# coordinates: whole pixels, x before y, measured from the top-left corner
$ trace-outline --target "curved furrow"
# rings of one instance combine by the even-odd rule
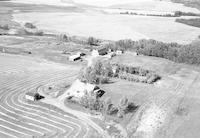
[[[18,120],[15,118],[11,117],[4,113],[0,112],[1,117],[0,120],[2,120],[6,121],[10,123],[14,126],[16,126],[22,128],[23,128],[30,131],[33,135],[35,132],[35,135],[38,134],[42,136],[43,134],[44,136],[44,132],[48,133],[46,132],[50,133],[50,131],[47,131],[47,130],[29,123],[30,124],[26,123],[23,123]]]
[[[8,107],[4,105],[5,106],[0,105],[1,111],[2,111],[7,114],[7,115],[17,119],[19,121],[25,123],[31,123],[37,125],[35,126],[39,126],[43,128],[43,129],[45,128],[50,132],[52,132],[53,129],[55,134],[56,133],[57,133],[58,130],[53,125],[46,123],[42,121],[42,122],[37,120],[36,118],[31,118],[31,117],[19,114],[16,112],[12,110],[11,110],[6,109],[10,107]]]
[[[2,130],[2,133],[0,128],[0,136],[2,136],[2,138],[16,138],[16,136],[3,132]]]
[[[75,137],[76,137],[76,134],[78,138],[78,136],[82,136],[82,137],[86,134],[88,130],[88,126],[86,125],[82,125],[84,124],[79,122],[81,121],[73,120],[75,119],[65,115],[65,118],[61,117],[63,115],[59,115],[59,117],[55,117],[58,119],[62,122],[68,124],[66,125],[70,125],[67,123],[71,123],[69,124],[74,125],[77,127],[78,127],[78,132],[77,129],[69,135],[66,135],[69,137],[71,135]],[[42,109],[44,113],[47,113],[51,115],[53,114],[57,114],[55,112],[49,111],[49,110],[45,108],[44,110],[44,108]],[[30,105],[27,103],[23,103],[23,100],[20,100],[20,102],[27,105],[28,106]],[[23,97],[23,95],[21,95],[19,99],[22,99]],[[33,108],[36,109],[38,109],[38,107]],[[85,129],[86,127],[86,131]],[[71,121],[68,121],[69,120]],[[77,123],[74,123],[75,122]],[[77,125],[78,124],[80,125]]]
[[[9,134],[11,134],[16,137],[19,138],[23,137],[24,138],[29,138],[32,137],[28,135],[15,129],[9,127],[11,126],[7,125],[9,126],[5,126],[3,123],[2,125],[0,121],[0,130],[5,132]]]
[[[44,113],[43,114],[39,113],[41,115],[45,116]],[[67,125],[69,126],[71,124],[69,124],[69,121]],[[12,97],[7,99],[13,99]],[[48,116],[48,114],[46,114],[46,112],[45,112],[46,116]],[[38,111],[33,111],[33,112],[38,112]],[[57,120],[58,118],[56,118],[56,121],[59,121]],[[18,99],[18,98],[14,98],[14,99]],[[17,92],[15,93],[15,96]],[[54,120],[51,118],[51,120]],[[74,131],[77,132],[77,130]],[[22,107],[24,109],[24,107]],[[64,123],[62,122],[62,124]],[[73,127],[75,127],[74,125]],[[74,133],[73,135],[75,135]],[[17,100],[14,100],[17,101]],[[13,96],[13,95],[12,95]]]

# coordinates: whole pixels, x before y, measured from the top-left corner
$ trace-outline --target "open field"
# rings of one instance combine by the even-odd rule
[[[176,18],[158,17],[150,17],[122,15],[115,14],[107,12],[106,14],[104,10],[113,10],[113,8],[90,8],[78,4],[74,6],[59,6],[61,5],[56,6],[48,5],[49,6],[41,5],[32,6],[34,5],[21,4],[23,5],[7,2],[1,2],[1,7],[6,8],[12,9],[14,14],[13,17],[13,21],[16,21],[22,24],[26,22],[31,22],[35,24],[38,28],[51,33],[64,33],[72,35],[87,36],[85,37],[92,36],[98,38],[110,40],[128,39],[129,38],[135,40],[146,38],[147,39],[151,38],[157,40],[167,42],[189,43],[198,38],[200,32],[198,28],[193,27],[178,23],[174,22]],[[176,5],[171,3],[168,7],[173,9],[166,9],[166,12],[161,9],[167,4],[158,4],[154,8],[156,9],[149,11],[153,8],[154,2],[148,1],[149,5],[145,10],[145,7],[141,6],[142,4],[133,10],[142,12],[169,13],[176,11],[174,10],[182,9],[181,11],[198,13],[199,11],[196,9],[184,7],[180,4]],[[156,3],[160,3],[157,0]]]
[[[68,58],[71,54],[75,54],[78,52],[83,52],[87,54],[89,53],[89,50],[85,49],[86,46],[81,46],[83,45],[72,43],[74,42],[63,43],[57,40],[55,37],[51,36],[44,36],[40,37],[34,36],[18,36],[20,37],[12,36],[1,36],[0,39],[1,42],[0,47],[0,51],[2,51],[3,47],[6,53],[16,54],[20,55],[21,54],[31,57],[35,57],[40,58],[46,60],[55,61],[53,62],[62,63],[75,64],[78,66],[82,66],[86,64],[87,64],[86,61],[69,62]],[[63,54],[64,50],[68,52],[68,54]],[[28,52],[31,52],[31,54],[28,54]]]
[[[107,84],[100,86],[108,92],[105,96],[109,96],[113,99],[118,99],[125,95],[131,99],[132,98],[136,105],[140,105],[140,107],[130,122],[127,126],[128,131],[137,131],[131,136],[140,137],[144,137],[148,136],[157,137],[177,137],[175,138],[186,137],[188,138],[193,137],[198,138],[199,134],[197,128],[199,128],[199,123],[196,117],[200,114],[199,101],[199,96],[198,92],[199,82],[199,76],[200,72],[198,67],[193,67],[182,64],[172,63],[174,62],[153,57],[140,56],[136,56],[126,53],[125,55],[114,58],[112,62],[117,63],[122,63],[126,65],[139,66],[155,71],[161,74],[162,79],[153,85],[144,84],[136,83],[131,83],[127,81],[116,80],[114,83]],[[114,101],[117,103],[120,101]]]
[[[176,18],[158,17],[152,17],[121,15],[113,15],[97,13],[50,13],[52,14],[46,13],[18,13],[14,15],[14,20],[20,23],[31,22],[35,23],[38,27],[48,32],[54,33],[58,33],[60,32],[75,35],[79,34],[81,36],[92,36],[103,39],[110,40],[128,39],[129,38],[133,40],[137,40],[145,38],[147,39],[151,38],[157,40],[168,42],[189,43],[197,38],[200,33],[200,29],[193,27],[174,22]]]
[[[185,6],[192,7],[199,9],[200,9],[200,1],[198,0],[171,0],[172,2],[181,3],[185,5]]]

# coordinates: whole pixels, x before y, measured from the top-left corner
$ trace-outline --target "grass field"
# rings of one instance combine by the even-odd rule
[[[131,83],[127,81],[116,80],[109,84],[104,85],[100,86],[107,91],[106,97],[109,96],[113,99],[115,103],[120,103],[115,99],[119,99],[125,95],[134,101],[136,105],[141,105],[137,112],[129,122],[130,122],[127,126],[128,132],[135,131],[137,132],[132,135],[132,137],[143,137],[147,136],[158,137],[177,137],[177,138],[185,136],[186,137],[198,137],[199,135],[197,128],[199,128],[199,122],[197,118],[200,112],[199,107],[199,96],[198,92],[200,70],[196,67],[182,64],[177,64],[170,61],[157,58],[153,57],[139,56],[135,56],[130,53],[125,53],[124,55],[113,58],[111,62],[118,63],[122,63],[126,65],[138,66],[155,71],[161,74],[162,78],[161,80],[153,85],[144,84],[138,83]],[[136,130],[135,128],[139,123],[139,126]]]
[[[199,9],[200,9],[200,1],[198,0],[171,0],[172,2],[181,3],[185,5],[185,6],[192,7]]]
[[[66,7],[64,6],[54,6],[36,5],[18,4],[5,2],[1,2],[1,12],[10,11],[3,15],[12,19],[11,13],[14,13],[13,17],[14,21],[17,21],[22,24],[26,22],[31,22],[35,24],[39,29],[43,29],[45,32],[56,33],[64,33],[72,35],[87,36],[93,36],[99,38],[111,40],[115,40],[131,38],[131,39],[136,40],[145,38],[147,39],[151,38],[157,40],[167,42],[189,43],[198,38],[200,32],[198,28],[188,26],[183,24],[177,23],[175,21],[176,18],[158,17],[148,17],[108,14],[102,13],[102,9],[97,9],[91,8],[91,10],[86,10],[87,6],[81,6],[79,5]],[[199,12],[197,9],[191,9],[180,4],[178,5],[170,3],[168,7],[173,9],[169,9],[166,11],[162,10],[165,5],[161,1],[161,4],[157,4],[153,12],[170,12],[179,9],[186,9],[182,11]],[[146,9],[140,5],[138,9],[147,11],[151,9],[153,5],[150,0],[147,5]]]

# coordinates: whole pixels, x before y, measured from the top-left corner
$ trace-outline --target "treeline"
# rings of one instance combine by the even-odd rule
[[[126,11],[128,12],[120,12],[120,14],[124,14],[133,15],[148,16],[152,16],[165,17],[178,17],[174,14],[146,14],[140,13],[130,12]]]
[[[159,75],[152,71],[144,69],[140,67],[135,67],[124,65],[115,64],[115,66],[114,64],[115,70],[113,76],[118,78],[134,82],[138,82],[152,84],[157,81],[161,79],[161,77]]]
[[[147,14],[132,12],[127,12],[129,11],[125,12],[120,12],[120,14],[136,15],[145,16],[151,16],[166,17],[174,17],[189,16],[200,16],[200,14],[189,12],[176,11],[174,14],[169,14],[171,13],[165,14]]]
[[[194,44],[183,45],[176,43],[166,43],[150,39],[150,40],[143,39],[138,41],[133,41],[129,39],[125,40],[120,40],[116,42],[109,44],[108,47],[112,49],[120,49],[126,51],[135,51],[139,54],[143,55],[152,56],[168,59],[174,61],[174,62],[192,64],[200,64],[200,48],[198,43]]]
[[[181,23],[192,26],[197,27],[199,27],[200,29],[200,18],[196,18],[194,19],[177,19],[174,21]]]
[[[103,42],[101,41],[103,40],[92,37],[88,37],[88,38],[76,36],[71,36],[64,34],[60,34],[56,36],[58,41],[61,42],[73,42],[79,44],[85,45],[96,46],[101,46],[99,45]]]
[[[200,16],[200,14],[189,12],[176,11],[174,15],[175,15],[175,17],[188,16]]]

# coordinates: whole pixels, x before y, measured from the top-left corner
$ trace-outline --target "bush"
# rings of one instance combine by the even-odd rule
[[[39,30],[32,31],[24,29],[26,30],[24,30],[26,36],[27,35],[32,35],[39,36],[43,36],[44,32],[43,34],[43,31]]]
[[[9,26],[7,25],[5,25],[1,26],[0,24],[0,29],[7,30],[9,30]]]
[[[131,103],[127,97],[122,97],[120,100],[118,107],[118,117],[121,118],[126,114],[132,112],[136,110],[138,106],[136,106],[132,101]]]
[[[149,84],[151,84],[157,81],[158,80],[162,79],[161,78],[160,76],[155,74],[150,74],[152,75],[149,75],[146,82]]]
[[[66,42],[70,41],[70,37],[69,37],[65,34],[61,34],[57,36],[58,41],[65,42]]]
[[[32,29],[36,29],[36,26],[31,23],[25,23],[24,27],[25,26],[27,28]]]
[[[118,109],[117,107],[112,104],[111,106],[110,104],[110,107],[107,112],[108,115],[113,115],[117,114],[119,110]]]

